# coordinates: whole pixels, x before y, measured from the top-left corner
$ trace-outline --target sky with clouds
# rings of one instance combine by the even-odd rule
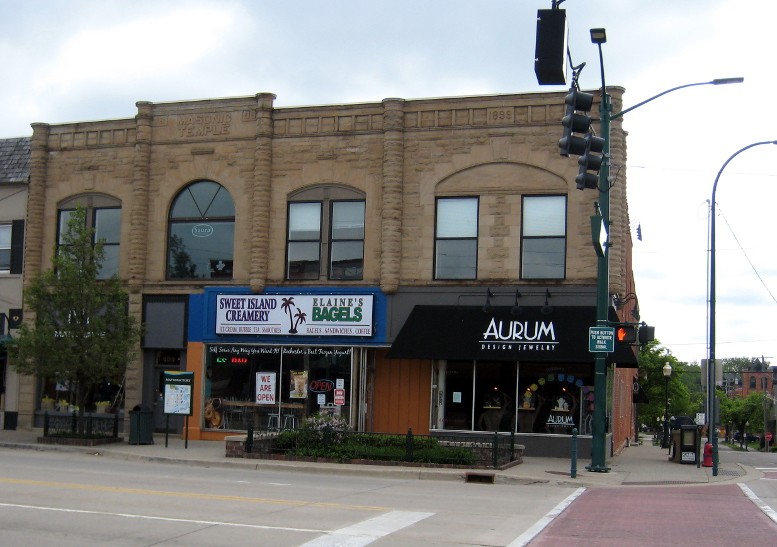
[[[414,98],[563,90],[564,86],[538,86],[533,69],[537,10],[551,8],[551,0],[359,0],[133,0],[0,0],[0,52],[5,78],[0,90],[0,138],[30,136],[32,122],[57,123],[134,117],[137,101],[161,102],[274,93],[277,107],[379,101],[388,97]],[[655,325],[657,338],[679,361],[694,362],[707,356],[708,215],[713,183],[724,163],[741,148],[756,142],[777,140],[777,109],[773,103],[777,74],[771,64],[777,3],[728,0],[568,0],[562,3],[570,25],[569,46],[574,65],[586,62],[580,77],[581,88],[594,89],[602,85],[597,48],[590,41],[589,28],[606,27],[608,41],[603,47],[606,84],[625,87],[625,109],[674,86],[742,75],[743,85],[693,87],[668,94],[625,115],[624,128],[629,132],[627,165],[631,227],[641,226],[643,239],[634,243],[634,268],[643,321]],[[777,145],[760,145],[735,156],[720,175],[717,193],[716,357],[762,357],[777,362],[777,253],[770,219],[777,194]]]

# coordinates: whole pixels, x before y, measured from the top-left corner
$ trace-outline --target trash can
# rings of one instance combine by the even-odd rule
[[[5,411],[4,413],[3,430],[16,430],[17,426],[18,418],[18,412],[14,411]]]
[[[153,412],[149,411],[129,411],[130,423],[129,444],[154,444],[153,435]]]

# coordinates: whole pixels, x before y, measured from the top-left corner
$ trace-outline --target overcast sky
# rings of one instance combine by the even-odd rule
[[[413,98],[564,90],[564,86],[538,86],[533,68],[537,10],[551,8],[551,0],[347,0],[226,0],[176,1],[154,0],[0,0],[0,53],[4,76],[0,91],[0,138],[30,136],[32,122],[58,123],[134,117],[137,101],[161,102],[276,93],[276,107],[371,101],[392,97]],[[632,231],[640,224],[644,240],[634,242],[634,268],[643,321],[656,326],[657,339],[681,361],[692,362],[707,357],[707,308],[708,208],[715,176],[730,156],[750,143],[777,140],[776,74],[773,57],[777,1],[746,3],[741,0],[568,0],[560,5],[568,14],[572,62],[586,64],[580,79],[582,88],[595,89],[602,84],[597,50],[590,42],[589,28],[606,27],[608,42],[603,46],[606,84],[625,87],[625,108],[675,86],[742,75],[743,85],[693,87],[671,93],[624,116],[624,127],[629,131],[627,168]],[[777,364],[777,259],[772,223],[777,187],[777,145],[763,145],[739,154],[722,172],[717,193],[717,357],[765,357]]]

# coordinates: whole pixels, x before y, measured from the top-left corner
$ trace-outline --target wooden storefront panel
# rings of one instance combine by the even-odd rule
[[[429,424],[431,377],[432,362],[428,360],[402,359],[389,360],[379,354],[376,358],[374,398],[374,431],[385,433],[406,433],[410,429],[417,434],[427,435],[429,431]]]

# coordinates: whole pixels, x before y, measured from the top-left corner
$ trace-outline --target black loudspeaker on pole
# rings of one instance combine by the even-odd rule
[[[568,29],[565,10],[559,9],[538,10],[535,55],[535,74],[540,85],[557,85],[566,84],[567,66],[567,45]]]

